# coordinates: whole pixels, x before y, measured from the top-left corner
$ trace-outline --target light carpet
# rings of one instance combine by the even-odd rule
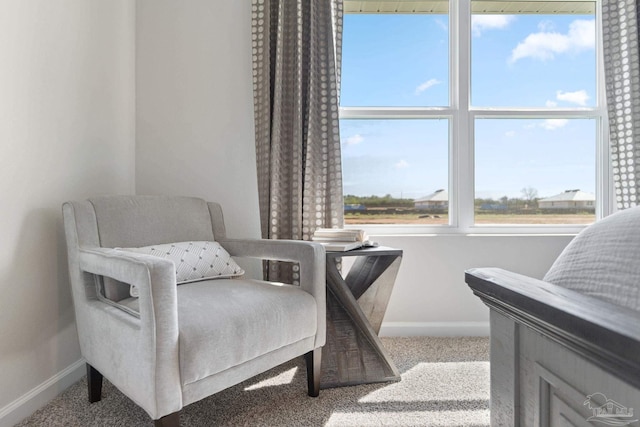
[[[306,396],[306,373],[303,358],[297,359],[184,408],[181,413],[181,426],[358,426],[489,426],[489,349],[488,338],[396,337],[381,339],[401,373],[402,381],[321,390],[318,399]],[[147,414],[105,380],[101,402],[88,404],[85,379],[83,379],[17,426],[58,426],[73,427],[106,426],[154,426]]]

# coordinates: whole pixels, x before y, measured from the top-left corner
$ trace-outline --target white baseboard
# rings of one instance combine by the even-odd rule
[[[78,381],[86,374],[85,363],[84,359],[80,359],[38,386],[33,389],[4,407],[0,409],[0,427],[11,427],[26,418],[45,405],[67,388]]]
[[[489,321],[484,322],[382,322],[379,336],[386,336],[390,337],[401,336],[489,336]]]

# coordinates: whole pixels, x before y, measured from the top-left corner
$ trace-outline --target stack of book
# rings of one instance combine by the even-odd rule
[[[324,246],[326,251],[337,251],[342,252],[360,248],[377,246],[377,244],[369,240],[364,230],[356,229],[339,229],[319,228],[321,229],[316,229],[312,237],[312,241],[320,243]]]

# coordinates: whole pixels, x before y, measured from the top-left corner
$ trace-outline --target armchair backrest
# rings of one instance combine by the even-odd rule
[[[93,198],[88,201],[93,205],[95,213],[100,246],[105,247],[140,247],[154,244],[167,243],[195,240],[214,240],[211,216],[206,202],[202,199],[187,197],[146,196],[109,196]]]
[[[141,247],[155,244],[191,241],[212,241],[226,236],[221,207],[216,203],[208,203],[200,198],[177,196],[100,196],[81,202],[68,202],[65,207],[65,227],[73,230],[67,230],[67,244],[72,247],[76,241],[79,247],[99,246],[112,248],[119,247]],[[116,301],[128,295],[129,286],[112,280],[104,280],[104,293],[107,298]],[[70,259],[77,253],[77,248],[68,247]],[[70,238],[68,233],[75,234],[75,238]]]
[[[640,311],[640,207],[634,207],[611,215],[589,226],[576,236],[556,260],[543,279],[546,281],[561,286],[619,305]]]

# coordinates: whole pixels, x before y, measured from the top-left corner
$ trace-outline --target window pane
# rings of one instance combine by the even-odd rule
[[[341,119],[341,125],[344,194],[345,198],[345,223],[350,224],[404,224],[409,223],[432,224],[448,224],[448,170],[449,120],[359,120]]]
[[[480,107],[532,107],[569,108],[592,107],[596,105],[596,83],[595,18],[593,14],[491,14],[473,13],[472,18],[472,105]],[[545,7],[554,2],[527,2],[528,5],[539,3],[539,11],[546,11]],[[475,1],[473,10],[483,11],[482,6],[491,2]],[[570,7],[570,2],[555,2],[560,6]],[[577,5],[590,3],[577,1]]]
[[[589,119],[550,119],[544,120],[480,119],[475,121],[475,224],[587,224],[595,221],[595,173],[596,121]]]
[[[448,14],[344,14],[341,87],[341,106],[447,106],[449,89],[448,74],[449,53]],[[444,4],[444,9],[448,10],[448,3],[440,2]]]

